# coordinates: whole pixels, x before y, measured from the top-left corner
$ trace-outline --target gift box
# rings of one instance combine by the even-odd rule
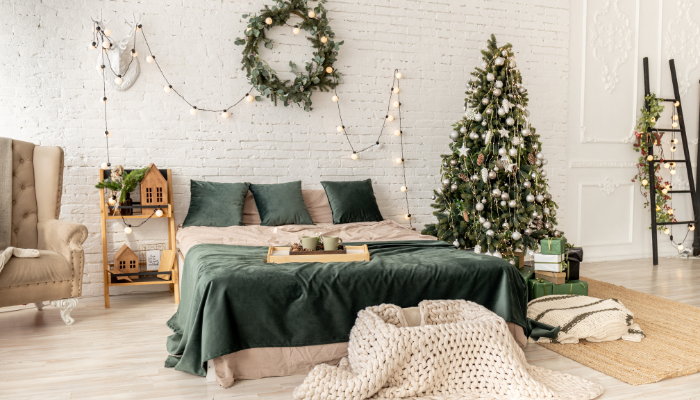
[[[524,266],[524,255],[522,250],[517,250],[513,253],[516,259],[516,266],[520,269],[522,269]]]
[[[535,276],[536,279],[543,279],[550,282],[554,284],[564,284],[567,279],[567,272],[558,272],[540,271],[536,271]]]
[[[568,262],[567,280],[578,280],[579,278],[580,263],[583,261],[583,249],[574,247],[569,249],[567,256],[564,260]]]
[[[562,254],[556,255],[552,255],[535,253],[534,258],[534,269],[537,271],[564,272],[564,258]]]
[[[565,253],[565,247],[566,241],[562,238],[546,238],[540,240],[540,248],[542,254],[553,255],[560,255]]]
[[[535,272],[533,268],[529,266],[527,266],[519,270],[520,274],[522,275],[526,282],[527,282],[531,279],[535,279]]]
[[[566,295],[570,294],[579,295],[588,295],[588,283],[580,280],[571,280],[563,284],[554,284],[543,279],[531,279],[528,281],[529,293],[529,300],[533,300],[548,295]]]

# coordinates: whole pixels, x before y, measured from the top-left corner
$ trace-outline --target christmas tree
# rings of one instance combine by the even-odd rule
[[[483,60],[467,84],[464,118],[453,125],[454,130],[450,135],[452,142],[449,153],[442,155],[442,188],[434,194],[434,215],[439,219],[436,224],[427,225],[423,232],[463,248],[474,247],[476,253],[484,253],[514,261],[513,251],[537,248],[540,238],[558,237],[563,234],[556,229],[556,206],[547,190],[546,172],[542,167],[548,163],[542,152],[542,145],[534,127],[530,127],[527,91],[523,86],[520,72],[517,68],[511,44],[498,47],[496,37],[492,34],[486,49],[482,50]]]

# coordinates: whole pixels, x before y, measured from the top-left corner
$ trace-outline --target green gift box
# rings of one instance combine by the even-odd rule
[[[525,267],[519,270],[520,273],[526,281],[528,283],[530,279],[534,279],[535,275],[535,272],[533,268],[529,266],[525,266]]]
[[[528,279],[529,295],[529,300],[533,300],[548,295],[566,295],[571,294],[588,296],[588,283],[580,280],[570,280],[566,283],[557,285],[542,279]]]
[[[552,255],[560,255],[565,253],[565,247],[566,241],[562,238],[546,238],[540,240],[541,254]]]

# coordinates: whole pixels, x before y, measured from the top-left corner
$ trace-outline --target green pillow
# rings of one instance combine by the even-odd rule
[[[373,190],[371,180],[369,179],[362,181],[351,181],[341,182],[321,181],[324,188],[331,207],[334,224],[339,224],[357,222],[364,222],[381,221],[384,219],[379,210]]]
[[[191,200],[187,216],[183,224],[183,228],[191,226],[199,226],[222,227],[244,225],[242,222],[244,201],[249,189],[249,183],[226,183],[208,182],[191,180]]]
[[[262,226],[274,226],[290,224],[305,225],[313,225],[313,222],[302,197],[301,181],[276,184],[250,184],[250,190],[253,194],[260,218]]]

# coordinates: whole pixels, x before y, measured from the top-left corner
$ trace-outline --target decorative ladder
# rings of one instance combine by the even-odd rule
[[[693,220],[689,221],[665,222],[656,222],[655,196],[656,194],[651,185],[656,185],[654,164],[662,161],[654,159],[648,162],[648,166],[650,179],[650,187],[649,191],[650,201],[652,239],[653,251],[653,265],[658,265],[657,225],[687,225],[692,224],[697,227],[698,207],[692,169],[681,102],[681,98],[678,85],[675,64],[673,58],[669,62],[674,94],[674,98],[669,99],[665,98],[660,100],[666,102],[671,102],[676,107],[679,125],[679,129],[656,129],[657,131],[666,132],[680,132],[684,158],[682,159],[675,159],[663,160],[664,162],[675,163],[684,163],[686,166],[690,190],[669,190],[668,194],[690,194],[692,203],[693,213]],[[645,97],[645,105],[649,110],[649,105],[646,99],[650,92],[648,57],[643,57]],[[697,230],[694,236],[693,253],[695,256],[700,248],[697,242]],[[652,141],[648,148],[648,155],[654,155],[654,145]],[[647,133],[652,133],[648,128]]]

